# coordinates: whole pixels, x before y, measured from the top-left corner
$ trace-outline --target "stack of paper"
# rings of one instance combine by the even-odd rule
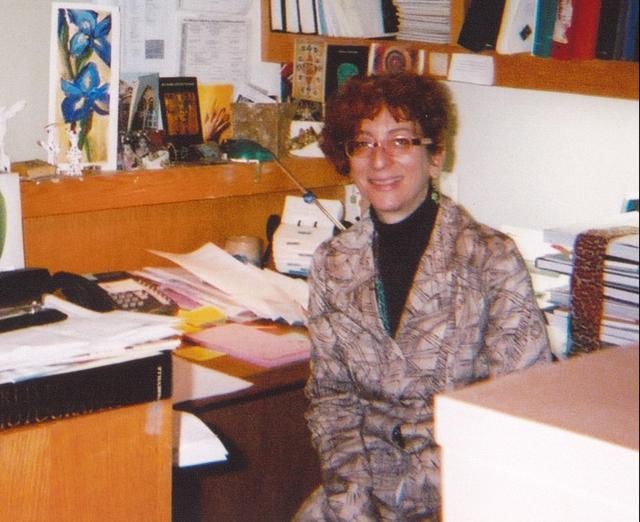
[[[12,331],[0,334],[0,382],[15,382],[20,380],[145,357],[160,351],[174,348],[179,345],[178,318],[119,310],[106,313],[98,313],[75,305],[49,294],[43,301],[47,307],[60,310],[69,317],[64,321]]]
[[[638,342],[640,331],[638,317],[639,303],[639,273],[638,212],[627,212],[591,222],[583,222],[544,230],[544,240],[555,246],[555,253],[541,256],[535,259],[535,266],[550,273],[563,274],[567,277],[571,276],[575,267],[574,244],[578,235],[592,229],[614,229],[618,227],[629,227],[636,232],[611,240],[608,244],[602,275],[602,286],[603,313],[600,324],[599,336],[601,341],[616,345],[622,345]],[[549,290],[549,305],[545,310],[545,315],[550,326],[550,330],[557,339],[563,339],[567,350],[574,313],[574,304],[570,284],[563,284]]]
[[[288,333],[282,334],[275,331],[258,327],[240,324],[228,324],[223,326],[215,326],[190,335],[190,339],[202,345],[228,354],[260,366],[273,367],[309,358],[310,346],[310,340],[302,333]]]
[[[212,286],[217,292],[219,298],[225,298],[228,307],[236,306],[235,315],[240,310],[251,313],[254,318],[261,318],[273,320],[282,320],[290,324],[304,324],[306,320],[306,310],[308,298],[308,287],[305,281],[293,279],[267,269],[260,269],[252,265],[243,263],[221,248],[211,243],[207,243],[196,251],[185,254],[175,254],[151,250],[151,252],[174,262],[190,273],[192,286],[199,284],[198,291],[203,290],[202,281],[207,284],[210,292]],[[145,268],[144,277],[150,277]],[[227,310],[222,304],[221,308],[226,314]],[[196,301],[199,297],[194,293],[193,297]],[[218,305],[212,301],[206,304]],[[228,314],[228,318],[236,318],[232,315]],[[161,286],[162,291],[166,291],[165,287]],[[168,296],[173,297],[170,291]]]
[[[450,0],[394,0],[398,10],[399,26],[398,39],[440,44],[448,44],[450,40]]]
[[[180,309],[188,311],[201,309],[203,307],[213,307],[221,311],[227,319],[240,322],[244,320],[253,320],[257,318],[249,308],[219,289],[197,277],[183,267],[147,267],[132,273],[145,278],[156,284],[161,292],[170,298],[178,305]]]

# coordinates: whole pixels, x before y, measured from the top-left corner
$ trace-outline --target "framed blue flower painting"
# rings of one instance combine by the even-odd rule
[[[69,158],[70,146],[79,151],[82,166],[94,165],[106,170],[115,170],[117,154],[118,94],[120,43],[120,28],[118,7],[66,2],[68,3],[52,3],[49,92],[49,124],[55,124],[58,129],[60,152],[59,166],[64,170],[65,158]]]

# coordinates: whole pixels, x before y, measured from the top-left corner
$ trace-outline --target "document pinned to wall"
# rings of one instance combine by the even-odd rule
[[[181,22],[180,31],[180,76],[195,76],[201,84],[221,84],[230,83],[237,85],[247,82],[248,28],[247,20],[240,18],[218,18],[184,17]]]
[[[105,4],[119,7],[122,21],[120,73],[136,74],[157,73],[161,76],[197,76],[199,83],[208,84],[216,83],[223,84],[233,83],[236,88],[248,83],[260,84],[272,94],[279,93],[280,85],[279,64],[261,62],[261,46],[260,3],[253,0],[140,0],[92,0],[92,4]]]
[[[176,67],[178,42],[177,27],[167,21],[175,18],[175,13],[178,6],[178,0],[110,0],[109,5],[119,5],[122,15],[121,47],[123,51],[121,57],[121,72],[150,73],[156,72],[163,76],[174,76]],[[96,0],[92,3],[104,4],[105,0]]]
[[[243,15],[247,14],[253,0],[235,0],[231,1],[227,0],[179,0],[179,6],[181,10],[198,11],[221,14],[220,13],[239,15]]]

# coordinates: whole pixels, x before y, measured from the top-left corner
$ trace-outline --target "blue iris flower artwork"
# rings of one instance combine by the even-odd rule
[[[99,57],[103,60],[106,65],[110,66],[111,56],[111,46],[109,41],[109,37],[111,29],[111,16],[108,16],[98,22],[96,12],[89,10],[69,10],[69,20],[78,28],[78,32],[71,37],[70,44],[70,54],[75,57],[81,56],[90,49],[94,50]]]
[[[104,83],[100,86],[100,78],[96,66],[93,62],[89,62],[82,68],[72,82],[62,79],[61,82],[61,88],[65,95],[64,99],[61,106],[64,119],[66,123],[78,121],[86,121],[94,110],[97,114],[106,115],[109,113],[109,84]]]
[[[72,131],[76,131],[78,135],[78,146],[86,160],[90,162],[98,159],[95,155],[95,146],[92,134],[95,124],[95,119],[109,115],[112,46],[111,41],[112,19],[110,13],[102,17],[94,10],[66,8],[58,10],[57,37],[59,56],[61,65],[60,90],[63,97],[60,108],[64,121]]]

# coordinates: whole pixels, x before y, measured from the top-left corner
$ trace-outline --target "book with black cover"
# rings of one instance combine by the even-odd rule
[[[159,90],[162,118],[167,141],[175,146],[199,144],[203,142],[197,81],[197,77],[159,77]]]
[[[629,12],[629,4],[631,0],[621,0],[621,6],[618,13],[613,54],[613,60],[622,60],[625,37],[625,32],[628,10]]]
[[[634,61],[634,56],[636,55],[638,31],[638,22],[639,4],[638,0],[629,0],[628,3],[624,27],[624,36],[622,40],[622,49],[620,59],[627,61]]]
[[[171,352],[167,351],[151,356],[119,363],[35,378],[13,383],[0,384],[0,430],[31,424],[81,415],[108,409],[164,399],[171,396]]]
[[[602,0],[601,7],[601,15],[599,21],[597,38],[596,43],[596,58],[609,60],[614,59],[614,55],[616,43],[616,35],[618,31],[620,12],[624,5],[623,0]]]
[[[330,98],[345,81],[352,77],[364,78],[367,73],[369,54],[369,46],[363,45],[345,45],[329,44],[327,47],[325,79],[325,99]]]
[[[505,5],[505,0],[473,0],[467,11],[458,39],[458,44],[465,48],[475,52],[486,50],[494,50],[496,45]]]
[[[393,34],[398,32],[399,26],[398,14],[396,6],[394,4],[393,0],[381,0],[381,5],[383,21],[383,25],[385,33]]]

